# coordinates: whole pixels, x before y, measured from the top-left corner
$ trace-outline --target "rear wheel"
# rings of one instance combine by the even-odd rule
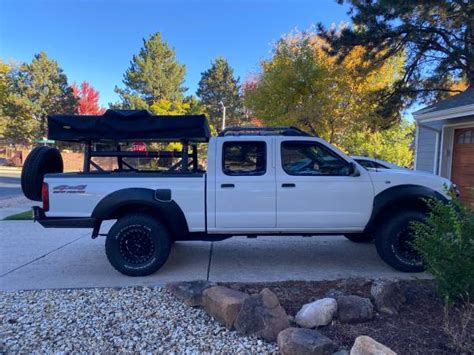
[[[348,234],[344,234],[345,237],[351,241],[357,243],[366,243],[370,242],[374,239],[372,235],[364,233],[352,233]]]
[[[424,268],[421,256],[414,248],[412,244],[414,236],[411,226],[411,222],[420,222],[424,220],[426,216],[422,211],[403,211],[392,217],[389,221],[378,228],[377,235],[375,239],[375,243],[378,254],[387,264],[400,271],[407,272],[422,272]]]
[[[107,258],[114,268],[125,275],[134,276],[144,276],[149,275],[157,271],[167,261],[171,248],[171,237],[165,226],[153,216],[145,214],[130,214],[119,219],[111,228],[107,236],[105,247]]]

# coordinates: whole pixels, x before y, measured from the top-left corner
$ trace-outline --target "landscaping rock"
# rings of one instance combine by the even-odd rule
[[[345,293],[339,290],[335,289],[331,289],[326,293],[325,297],[328,298],[332,298],[336,299],[341,296],[344,296],[345,294]]]
[[[352,348],[351,347],[350,355],[396,355],[396,353],[389,348],[382,344],[367,336],[360,336],[356,338],[356,339]]]
[[[178,299],[188,305],[194,307],[199,306],[203,306],[202,295],[204,290],[210,287],[216,286],[216,284],[212,282],[204,280],[196,280],[198,281],[182,282],[175,282],[166,284],[166,289],[174,295]]]
[[[405,293],[401,286],[399,282],[389,281],[377,281],[373,283],[371,290],[371,296],[373,300],[378,311],[384,313],[392,315],[398,314],[400,308],[406,301]]]
[[[342,296],[337,299],[338,314],[338,318],[340,322],[345,323],[355,323],[364,322],[372,319],[374,314],[373,310],[374,308],[370,300],[370,299],[357,296],[353,295],[347,296]]]
[[[240,311],[234,323],[235,328],[241,335],[252,335],[263,338],[268,341],[275,341],[279,333],[290,326],[286,312],[280,304],[278,299],[274,293],[265,287],[259,294],[252,295],[244,300]]]
[[[233,329],[235,319],[240,311],[243,303],[249,296],[245,293],[227,288],[222,286],[214,286],[204,290],[202,299],[205,311],[228,329]]]
[[[337,310],[337,301],[333,298],[324,298],[304,305],[297,314],[295,318],[296,323],[302,327],[309,328],[314,328],[319,326],[323,326],[328,324],[332,321],[333,317]]]
[[[288,328],[279,333],[278,338],[278,346],[282,355],[330,355],[336,350],[336,345],[328,338],[319,333],[318,331],[304,328]]]

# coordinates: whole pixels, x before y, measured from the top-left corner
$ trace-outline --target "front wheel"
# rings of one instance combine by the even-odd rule
[[[414,248],[412,244],[414,236],[411,226],[411,222],[420,222],[425,219],[426,214],[419,211],[404,211],[398,213],[389,219],[388,222],[380,226],[377,231],[375,241],[375,246],[380,257],[388,264],[397,270],[404,272],[422,272],[424,268],[421,256]]]
[[[149,275],[157,271],[167,261],[171,248],[171,237],[165,226],[158,219],[146,214],[130,214],[121,218],[113,225],[108,234],[105,245],[106,254],[109,261],[115,269],[124,274],[130,276],[144,276]]]

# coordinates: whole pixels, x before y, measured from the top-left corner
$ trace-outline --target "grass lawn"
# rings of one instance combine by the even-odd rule
[[[26,211],[8,216],[3,219],[5,220],[32,220],[32,212],[33,211],[30,210]]]

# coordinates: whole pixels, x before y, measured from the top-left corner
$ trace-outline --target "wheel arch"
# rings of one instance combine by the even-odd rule
[[[113,192],[102,198],[93,210],[91,217],[101,220],[117,219],[126,214],[132,212],[142,212],[151,214],[160,220],[170,232],[174,238],[185,236],[189,233],[187,221],[182,210],[176,202],[172,198],[170,189],[158,189],[156,190],[144,188],[127,188]]]
[[[372,214],[365,230],[365,232],[373,233],[376,227],[386,218],[400,210],[402,210],[406,208],[420,210],[427,212],[428,208],[424,200],[432,198],[438,199],[444,202],[448,202],[448,199],[440,193],[432,189],[425,186],[415,185],[398,185],[385,190],[376,195],[374,199]]]

